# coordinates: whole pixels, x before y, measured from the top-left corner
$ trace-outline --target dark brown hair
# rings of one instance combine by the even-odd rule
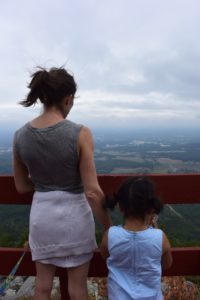
[[[140,218],[144,219],[146,214],[153,210],[155,214],[159,214],[163,208],[163,204],[160,199],[156,197],[155,192],[155,188],[153,182],[149,178],[145,177],[130,177],[122,183],[116,195],[112,198],[106,198],[106,206],[112,210],[118,202],[124,214],[124,217],[131,217]]]
[[[72,95],[74,98],[77,88],[77,86],[73,76],[68,73],[64,68],[51,68],[48,72],[45,68],[38,67],[38,70],[31,75],[32,79],[28,85],[28,87],[30,90],[25,100],[21,101],[20,104],[26,107],[28,107],[36,103],[38,99],[46,106],[58,105],[59,106],[64,97]]]

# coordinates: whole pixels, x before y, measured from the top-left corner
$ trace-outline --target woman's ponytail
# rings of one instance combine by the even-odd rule
[[[60,104],[61,104],[64,97],[69,96],[74,97],[77,87],[76,83],[73,76],[68,73],[65,69],[61,68],[51,68],[48,72],[45,68],[37,67],[40,69],[31,75],[32,79],[28,86],[30,90],[25,100],[21,101],[20,104],[26,107],[36,104],[38,99],[47,107],[56,106],[60,108]]]
[[[18,103],[26,107],[32,106],[32,105],[36,104],[38,98],[41,102],[45,104],[45,92],[44,94],[45,87],[48,83],[49,73],[44,69],[40,68],[40,69],[41,70],[37,71],[31,75],[32,79],[28,86],[28,87],[30,90],[30,91],[27,96],[26,99]]]

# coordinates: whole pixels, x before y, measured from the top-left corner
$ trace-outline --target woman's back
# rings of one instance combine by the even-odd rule
[[[71,192],[76,194],[83,192],[83,187],[81,181],[78,165],[79,164],[79,160],[77,147],[79,134],[82,126],[74,123],[68,120],[64,120],[48,127],[40,128],[32,127],[30,123],[28,123],[16,132],[15,139],[15,148],[17,153],[20,158],[28,168],[33,182],[35,186],[35,190],[44,192],[54,190],[62,190]]]
[[[109,272],[108,284],[110,300],[119,299],[127,300],[132,299],[138,299],[153,300],[162,299],[161,288],[160,289],[161,271],[162,243],[162,238],[163,234],[161,230],[157,229],[149,228],[145,230],[135,232],[127,230],[120,226],[114,226],[109,229],[108,236],[108,250],[110,255],[107,261]]]

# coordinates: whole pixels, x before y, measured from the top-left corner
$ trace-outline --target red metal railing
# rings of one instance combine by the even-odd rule
[[[157,195],[161,196],[165,204],[200,204],[200,174],[196,174],[186,175],[180,174],[178,175],[150,175],[151,179],[155,182]],[[185,247],[181,248],[172,248],[173,260],[173,265],[169,270],[165,271],[163,275],[167,276],[184,275],[200,275],[200,247]],[[17,193],[14,184],[13,176],[0,176],[0,204],[31,204],[32,198],[32,194],[21,195]],[[0,274],[7,276],[19,258],[24,249],[14,248],[4,248],[0,247]],[[98,177],[100,185],[106,194],[112,194],[118,188],[122,181],[130,175],[99,175]],[[89,273],[89,277],[103,277],[107,276],[107,270],[105,262],[100,256],[98,249],[97,248],[91,263]],[[28,250],[16,274],[20,276],[35,276],[35,267],[31,260],[30,252]],[[67,274],[65,269],[57,268],[56,275],[59,276],[60,282],[62,300],[68,300],[69,298],[67,290]]]

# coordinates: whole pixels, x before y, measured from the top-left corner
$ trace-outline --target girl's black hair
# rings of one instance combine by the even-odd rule
[[[153,182],[149,178],[145,177],[130,177],[122,183],[117,193],[113,198],[106,197],[106,206],[112,210],[113,210],[117,203],[118,203],[120,207],[124,214],[125,218],[129,217],[133,217],[140,218],[144,219],[146,214],[152,211],[152,209],[155,214],[159,214],[163,208],[163,204],[160,199],[156,197],[155,192],[155,188]]]
[[[68,73],[64,68],[51,68],[48,72],[45,68],[38,67],[38,70],[31,75],[32,79],[28,85],[28,87],[30,90],[25,100],[21,101],[20,104],[26,107],[28,107],[36,103],[38,99],[46,106],[49,107],[54,105],[59,106],[64,97],[72,95],[74,98],[77,88],[77,86],[73,76]]]

